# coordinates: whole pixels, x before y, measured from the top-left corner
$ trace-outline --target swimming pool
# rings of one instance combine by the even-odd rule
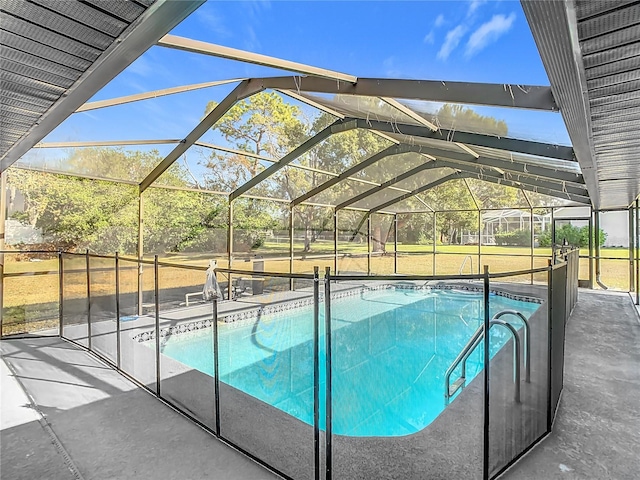
[[[393,288],[372,291],[362,290],[358,294],[332,300],[333,430],[335,434],[353,436],[401,436],[421,431],[444,410],[444,373],[483,320],[482,292],[466,292]],[[219,368],[220,380],[309,424],[313,423],[313,315],[312,305],[243,321],[219,325]],[[162,354],[213,376],[213,357],[212,334],[210,328],[163,338]],[[490,298],[490,315],[505,309],[516,309],[529,317],[540,305],[492,294]],[[482,368],[483,344],[481,344],[466,362],[468,383]],[[494,355],[508,339],[506,332],[497,328],[491,330],[490,350]],[[325,363],[324,338],[322,333],[320,355],[320,391],[324,392]],[[320,421],[324,430],[324,396],[321,392]],[[325,323],[321,306],[321,327]]]

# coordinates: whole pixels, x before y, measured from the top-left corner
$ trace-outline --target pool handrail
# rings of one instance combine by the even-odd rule
[[[513,310],[504,310],[494,315],[493,319],[499,319],[506,315],[512,315],[516,316],[521,320],[523,324],[524,338],[523,345],[524,355],[525,375],[525,379],[526,383],[530,383],[530,326],[528,321],[524,315],[521,312]]]
[[[462,275],[463,273],[464,268],[468,259],[470,260],[470,269],[471,269],[470,273],[473,274],[473,257],[470,255],[466,255],[463,261],[459,270],[459,275]]]
[[[448,405],[451,398],[459,389],[464,387],[466,383],[466,361],[471,354],[479,344],[484,335],[483,326],[480,326],[474,333],[469,341],[447,370],[445,376],[445,405]],[[507,329],[512,335],[514,342],[514,399],[516,403],[520,403],[520,340],[518,336],[517,331],[511,324],[494,316],[490,323],[489,328],[495,325],[499,325]],[[461,375],[454,383],[452,392],[450,379],[453,372],[461,363]],[[528,343],[526,335],[524,340]],[[529,349],[527,344],[527,351]]]

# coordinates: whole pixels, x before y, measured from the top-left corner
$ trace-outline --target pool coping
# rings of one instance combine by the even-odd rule
[[[314,301],[312,295],[298,299],[242,309],[241,311],[231,311],[218,316],[218,320],[232,327],[243,327],[249,323],[253,323],[264,315],[275,314],[299,309],[313,305]],[[400,283],[386,283],[379,285],[358,285],[331,294],[332,300],[358,295],[364,291],[394,290],[451,290],[473,292],[483,292],[483,286],[478,284],[441,282],[434,283],[408,282]],[[214,325],[212,319],[187,320],[172,326],[160,328],[160,339],[210,328]],[[544,298],[531,292],[519,292],[511,287],[515,284],[501,285],[497,287],[490,288],[490,293],[514,300],[540,304],[544,302]],[[132,338],[135,342],[142,343],[155,340],[155,328],[134,334]],[[321,302],[324,298],[324,293],[320,291],[319,298]],[[534,285],[522,285],[530,288]]]

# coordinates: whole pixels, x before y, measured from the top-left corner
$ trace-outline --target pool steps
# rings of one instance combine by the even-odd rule
[[[514,342],[514,401],[520,404],[520,340],[516,328],[508,322],[500,318],[507,315],[517,316],[523,322],[524,339],[524,343],[525,382],[530,383],[530,331],[529,324],[525,316],[520,312],[513,310],[505,310],[495,314],[490,323],[489,328],[498,325],[508,330],[513,338]],[[445,377],[445,404],[449,404],[450,400],[458,390],[463,389],[466,385],[466,361],[471,354],[480,343],[484,336],[484,326],[480,326],[474,333],[469,341],[447,370]],[[461,375],[451,384],[451,377],[457,366],[461,366]]]

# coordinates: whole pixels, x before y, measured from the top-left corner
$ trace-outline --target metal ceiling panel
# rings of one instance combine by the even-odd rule
[[[0,62],[4,62],[4,60],[14,61],[15,62],[30,67],[61,76],[68,79],[75,80],[82,72],[81,70],[75,69],[59,63],[54,62],[44,58],[37,56],[3,45],[0,48]]]
[[[77,39],[83,43],[90,45],[100,50],[106,49],[113,41],[114,37],[106,35],[83,24],[80,19],[75,21],[32,3],[21,0],[3,0],[3,10],[13,16],[28,21],[29,24],[34,24],[59,33],[67,37]],[[24,36],[29,36],[29,27],[20,32]]]
[[[619,61],[640,55],[640,41],[635,41],[637,42],[627,44],[619,47],[614,50],[607,50],[596,53],[590,55],[586,55],[583,57],[585,68],[589,69],[597,66]]]
[[[0,24],[3,30],[7,31],[19,36],[24,37],[41,44],[55,46],[55,48],[62,51],[92,62],[98,58],[101,52],[99,49],[89,46],[78,41],[42,27],[36,24],[29,23],[29,22],[20,18],[14,17],[4,12],[0,12]]]
[[[45,92],[34,89],[26,85],[20,84],[4,79],[0,79],[0,90],[3,98],[6,97],[16,98],[14,95],[24,98],[25,96],[29,99],[23,102],[30,104],[35,104],[47,107],[48,108],[58,95],[52,92]]]
[[[592,106],[613,105],[617,105],[616,109],[625,106],[620,103],[635,100],[640,100],[640,90],[635,91],[627,92],[613,95],[606,95],[600,96],[596,98],[590,98],[590,105]]]
[[[601,15],[616,9],[625,7],[626,5],[634,3],[637,0],[598,0],[594,1],[577,2],[576,6],[577,17],[585,19],[595,15]]]
[[[79,71],[83,71],[91,65],[91,61],[87,60],[57,49],[52,46],[42,44],[27,38],[22,37],[11,32],[0,30],[0,45],[2,45],[2,49],[9,48],[43,59],[47,59],[52,62],[72,68]]]
[[[581,41],[592,38],[604,35],[626,27],[634,26],[640,23],[640,5],[632,3],[625,7],[606,12],[600,12],[599,14],[593,15],[589,18],[577,12],[578,18],[584,19],[578,23],[578,31]],[[590,3],[599,3],[591,1]]]
[[[18,111],[27,112],[36,116],[40,115],[46,111],[46,107],[36,106],[32,104],[28,104],[8,97],[2,96],[0,99],[0,103],[3,107],[3,109],[7,108],[7,111]],[[28,107],[28,111],[24,109]]]
[[[587,86],[590,91],[595,91],[602,88],[609,88],[623,84],[627,85],[635,81],[640,80],[640,70],[636,69],[632,69],[624,72],[590,80],[587,80]]]
[[[143,13],[146,8],[130,0],[85,0],[85,3],[89,4],[98,9],[115,17],[130,23]]]
[[[626,83],[620,84],[616,84],[608,86],[604,86],[589,92],[589,96],[592,98],[598,98],[604,96],[619,95],[624,93],[637,92],[640,88],[640,80],[634,80]]]
[[[7,59],[8,58],[2,58],[1,63],[3,71],[13,73],[17,75],[60,87],[64,89],[68,88],[73,84],[74,80],[52,73]]]
[[[595,111],[593,114],[594,122],[601,122],[605,124],[612,122],[628,121],[630,116],[636,115],[640,114],[640,102],[636,101],[628,102],[624,108],[613,111]]]
[[[587,79],[590,80],[631,71],[633,71],[637,68],[638,62],[638,56],[640,56],[640,47],[639,49],[638,55],[632,56],[622,59],[602,64],[600,64],[586,70]]]
[[[53,12],[56,12],[76,22],[83,24],[88,27],[103,33],[113,38],[117,36],[128,26],[127,22],[104,13],[80,2],[76,2],[55,0],[30,0],[30,1],[48,9]]]
[[[3,68],[0,72],[0,80],[2,80],[20,85],[21,84],[26,87],[31,88],[46,95],[54,95],[56,99],[65,92],[65,88],[49,84],[45,82],[15,73],[4,69],[4,61],[3,64]]]
[[[581,50],[583,55],[587,55],[615,48],[620,45],[624,45],[628,43],[636,42],[638,39],[638,25],[634,25],[623,29],[610,32],[584,41],[580,41]]]

